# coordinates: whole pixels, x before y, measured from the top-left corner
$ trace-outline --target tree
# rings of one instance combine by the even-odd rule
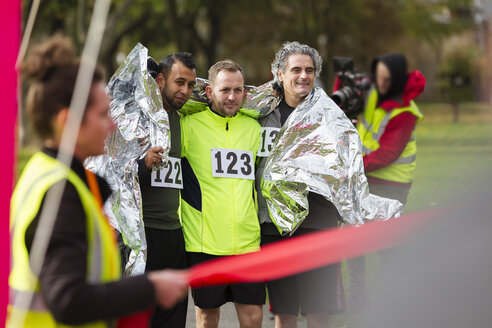
[[[453,111],[453,122],[459,122],[459,105],[461,102],[472,101],[474,97],[474,86],[476,83],[473,79],[476,75],[478,53],[475,48],[471,45],[460,44],[453,49],[446,55],[444,57],[440,67],[441,91],[447,101],[451,104]]]
[[[237,58],[245,67],[250,83],[259,84],[270,78],[269,67],[275,53],[284,41],[291,41],[296,40],[318,49],[324,61],[321,78],[325,85],[330,85],[333,80],[333,74],[331,69],[332,57],[336,55],[342,55],[354,57],[357,66],[364,71],[368,69],[370,59],[388,47],[388,41],[399,37],[403,31],[398,20],[393,2],[378,0],[351,0],[343,1],[329,0],[325,1],[309,0],[300,1],[290,0],[251,0],[249,1],[238,1],[229,8],[224,24],[226,28],[222,37],[223,55]]]

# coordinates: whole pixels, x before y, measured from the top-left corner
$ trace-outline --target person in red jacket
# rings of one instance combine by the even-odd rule
[[[363,158],[364,168],[369,184],[370,192],[379,196],[400,200],[402,204],[406,203],[415,172],[416,149],[415,129],[417,122],[421,120],[423,116],[413,100],[423,92],[425,85],[425,78],[421,72],[417,71],[408,72],[408,66],[406,58],[403,54],[386,54],[374,59],[371,64],[371,71],[375,87],[368,93],[364,112],[358,126],[358,131],[362,142],[364,154]],[[354,307],[358,307],[363,304],[366,298],[365,289],[365,264],[364,257],[349,260],[349,285],[351,290],[349,303]]]
[[[388,54],[374,59],[371,65],[371,71],[375,81],[375,85],[378,96],[376,107],[384,109],[388,113],[396,109],[410,106],[411,101],[417,97],[423,92],[425,85],[425,78],[420,71],[407,72],[407,62],[405,56],[401,54]],[[369,154],[365,154],[363,158],[365,171],[368,177],[370,187],[379,184],[399,186],[403,189],[397,193],[391,192],[392,196],[405,204],[411,184],[411,182],[400,182],[375,178],[368,173],[381,169],[390,165],[399,158],[411,138],[417,122],[421,117],[409,111],[405,111],[391,118],[388,122],[379,140],[379,148]],[[380,188],[373,187],[377,192]]]

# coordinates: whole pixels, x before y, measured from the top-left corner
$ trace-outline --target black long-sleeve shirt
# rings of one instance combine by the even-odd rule
[[[146,228],[165,230],[176,230],[181,228],[178,212],[180,197],[180,190],[172,188],[154,187],[151,186],[151,176],[152,170],[147,169],[144,157],[138,163],[138,171],[140,186],[142,194],[142,201],[143,221]],[[181,142],[180,119],[176,109],[168,112],[170,128],[170,134],[171,146],[169,154],[170,157],[181,158]]]
[[[46,255],[39,278],[42,296],[49,310],[57,321],[64,324],[81,324],[94,321],[113,319],[145,310],[155,304],[155,294],[153,286],[145,275],[128,278],[114,282],[102,284],[91,284],[86,281],[88,243],[87,245],[86,216],[80,198],[76,189],[71,183],[66,183]],[[43,205],[44,200],[37,215],[27,229],[25,238],[27,249],[30,250]],[[72,170],[87,184],[84,167],[78,160],[74,159],[71,165]],[[111,193],[110,187],[103,178],[97,177],[101,192],[101,196],[105,202]],[[52,149],[42,149],[49,156],[56,157],[57,151]]]

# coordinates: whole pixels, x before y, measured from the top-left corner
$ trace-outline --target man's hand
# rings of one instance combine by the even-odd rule
[[[144,158],[146,167],[151,170],[153,164],[159,164],[163,157],[159,154],[164,152],[164,150],[162,147],[158,146],[159,147],[154,147],[149,149]]]
[[[159,306],[166,308],[172,308],[175,304],[186,296],[188,292],[187,270],[180,270],[164,269],[166,270],[156,271],[148,273],[148,277],[154,286],[156,294],[156,300]]]

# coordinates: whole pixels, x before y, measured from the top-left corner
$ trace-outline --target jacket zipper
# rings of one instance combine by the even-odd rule
[[[236,214],[235,203],[233,199],[232,206],[232,218],[233,216],[232,224],[233,250],[234,254],[237,254],[237,241],[236,220]],[[235,194],[234,193],[234,183],[231,181],[229,181],[231,188],[231,195]],[[230,140],[230,136],[228,132],[226,133],[227,137],[227,142],[229,148],[231,144]],[[229,121],[230,120],[226,121],[226,131],[229,131]],[[233,180],[235,179],[230,179]]]

